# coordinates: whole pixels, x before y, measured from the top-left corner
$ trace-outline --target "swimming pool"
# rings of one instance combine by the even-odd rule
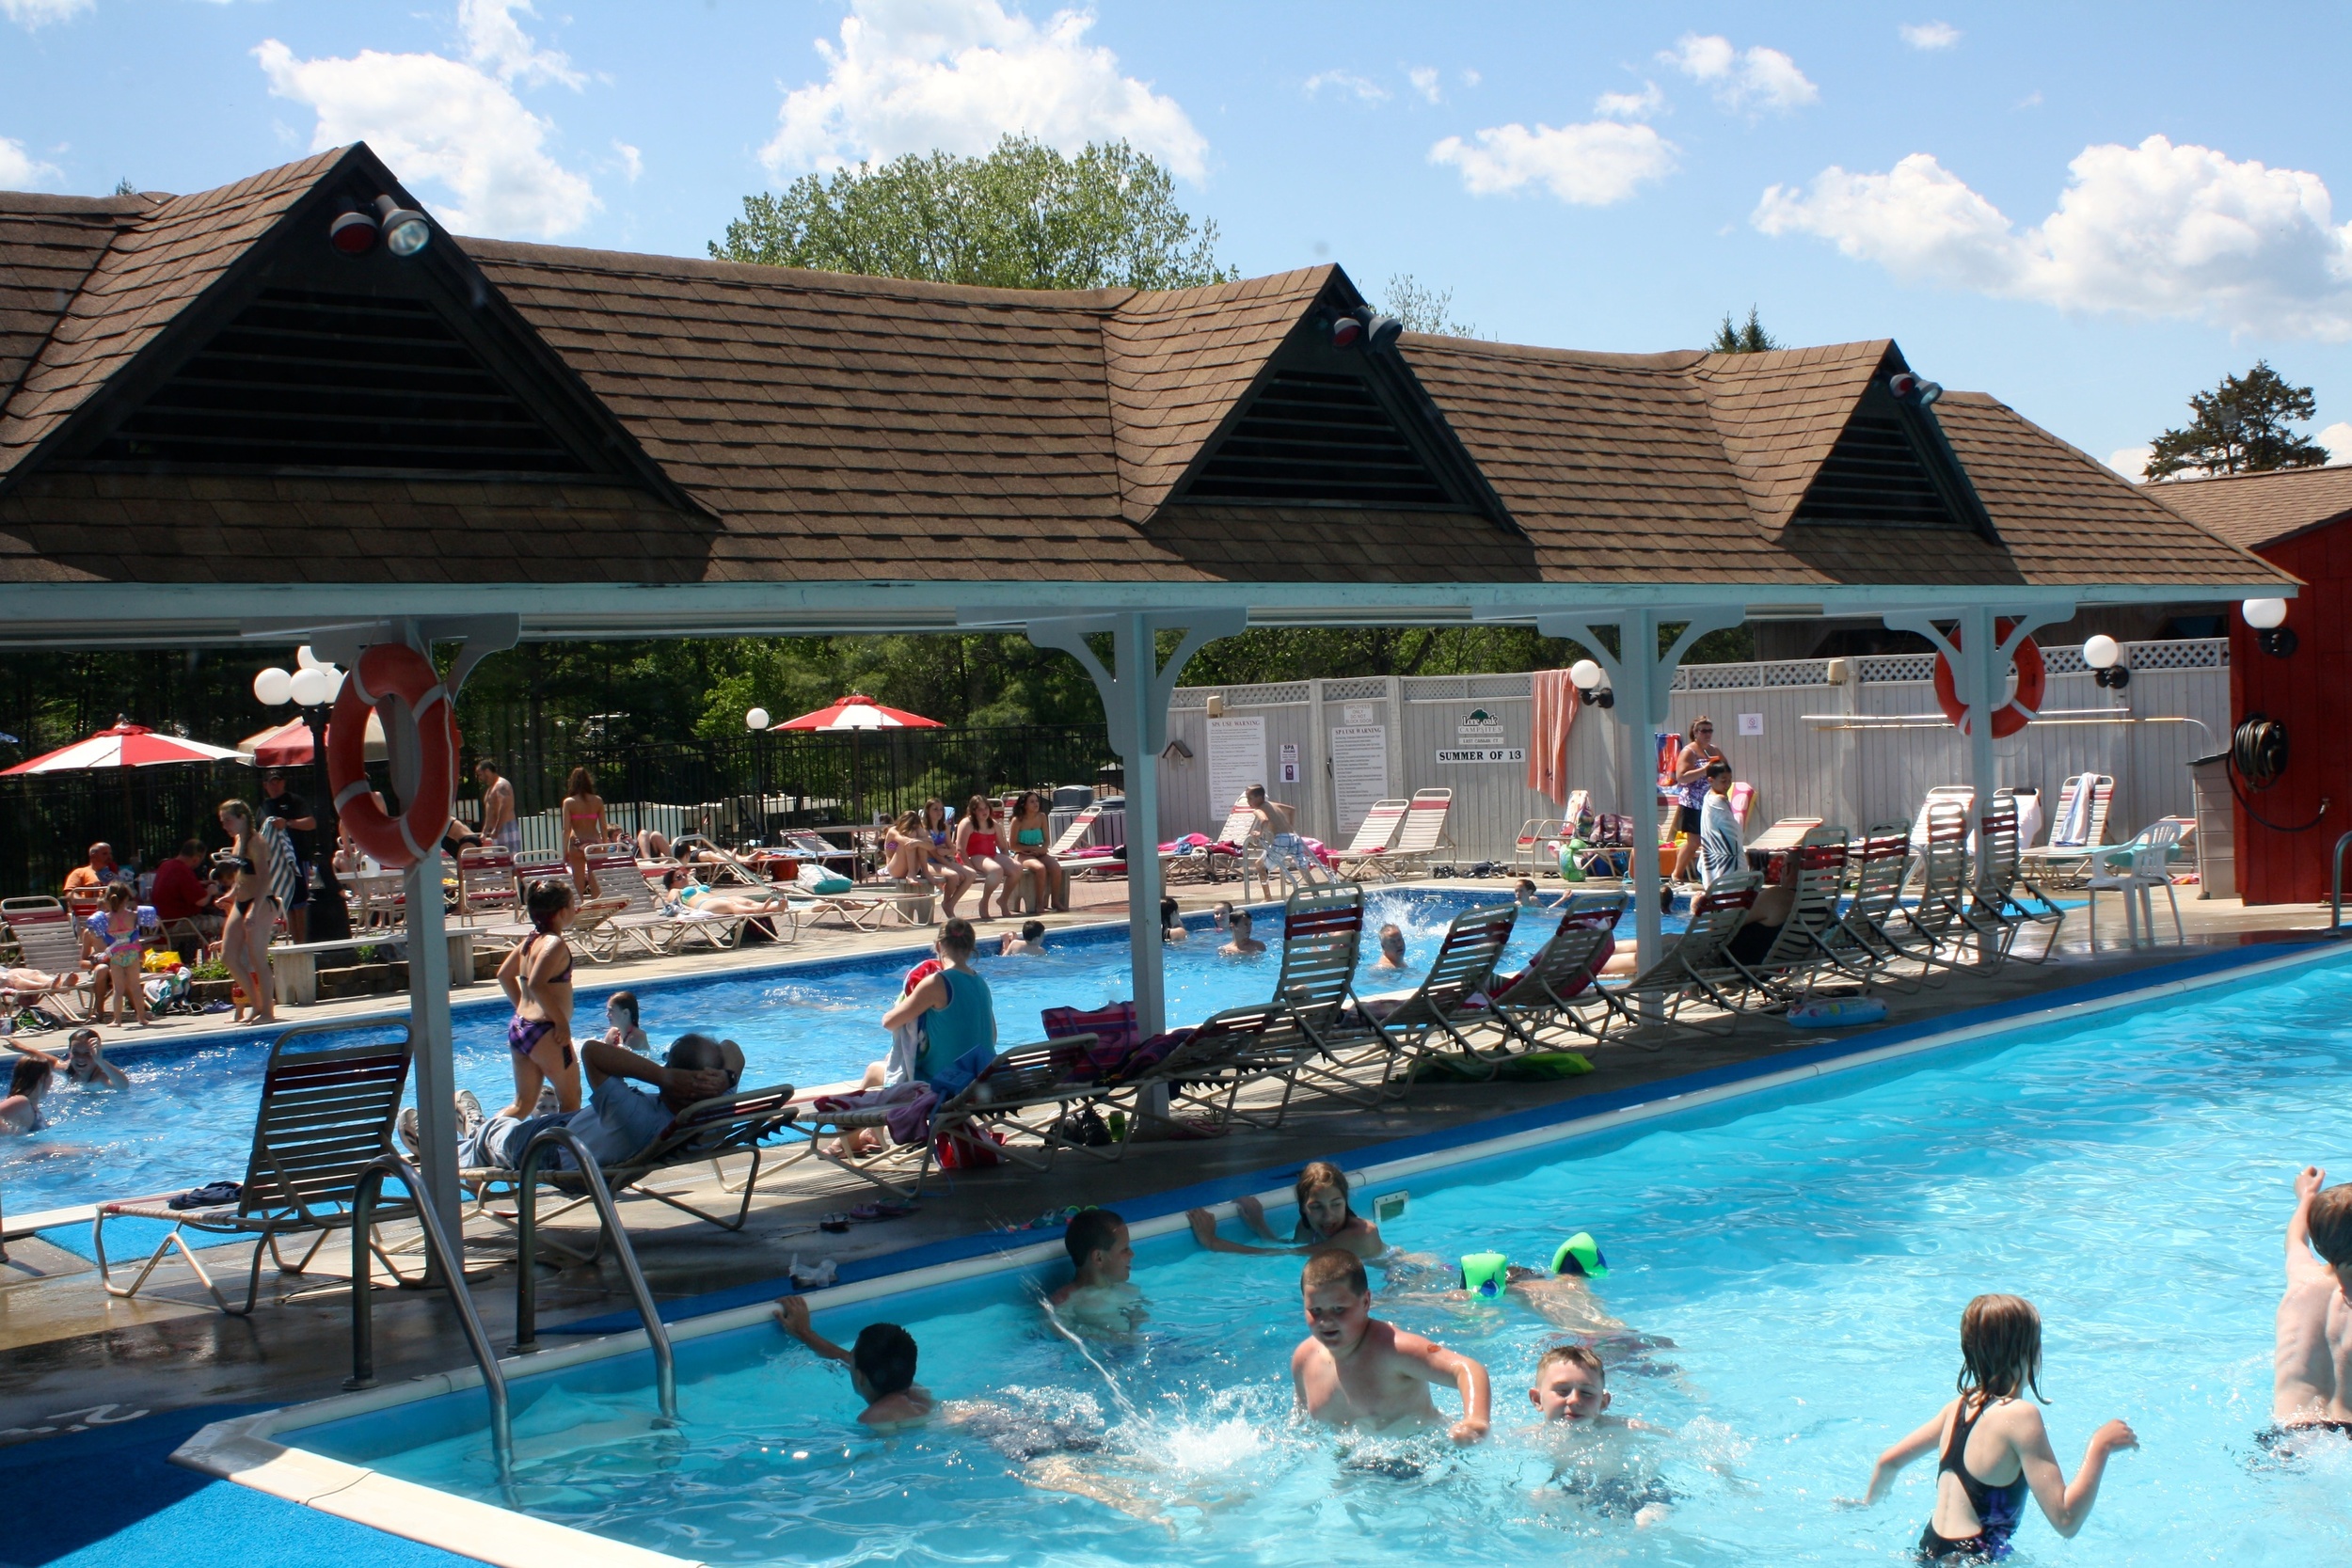
[[[1876,1453],[1950,1397],[1960,1307],[1980,1290],[2025,1293],[2045,1316],[2047,1419],[2070,1474],[2096,1423],[2122,1415],[2144,1446],[2115,1460],[2094,1516],[2071,1547],[2031,1520],[2019,1534],[2024,1562],[2305,1564],[2352,1558],[2352,1444],[2333,1438],[2283,1461],[2255,1444],[2269,1410],[2271,1322],[2293,1168],[2312,1161],[2352,1175],[2352,965],[2329,961],[1785,1086],[1422,1177],[1391,1241],[1446,1258],[1488,1246],[1534,1262],[1580,1227],[1600,1236],[1613,1269],[1599,1294],[1650,1346],[1609,1349],[1616,1411],[1668,1429],[1642,1445],[1637,1489],[1565,1496],[1551,1483],[1557,1459],[1523,1430],[1524,1390],[1549,1327],[1518,1306],[1488,1309],[1383,1291],[1382,1313],[1488,1362],[1497,1387],[1497,1435],[1465,1453],[1430,1440],[1347,1448],[1288,1418],[1287,1353],[1300,1334],[1294,1260],[1211,1257],[1178,1236],[1142,1243],[1136,1271],[1156,1315],[1139,1344],[1086,1350],[1043,1330],[1033,1295],[1057,1271],[972,1280],[818,1313],[818,1329],[843,1341],[878,1318],[911,1327],[934,1392],[989,1406],[980,1422],[884,1440],[857,1429],[846,1379],[766,1326],[730,1328],[679,1345],[682,1430],[652,1432],[649,1360],[641,1351],[516,1384],[519,1501],[528,1513],[686,1560],[748,1563],[991,1560],[1195,1565],[1548,1560],[1583,1551],[1639,1564],[1899,1561],[1929,1512],[1932,1464],[1915,1464],[1878,1510],[1849,1512]],[[497,1503],[477,1387],[319,1424],[277,1439],[453,1495]],[[1665,1520],[1637,1528],[1610,1499],[1673,1495]]]
[[[129,1094],[55,1088],[45,1103],[50,1127],[30,1136],[0,1139],[0,1189],[12,1214],[242,1178],[271,1030],[216,1038],[194,1049],[162,1040],[112,1049],[135,1085]],[[911,934],[909,950],[701,978],[691,976],[638,983],[644,1029],[658,1046],[692,1028],[737,1039],[747,1054],[747,1085],[788,1082],[803,1087],[855,1079],[888,1048],[878,1019],[898,993],[905,970],[930,947],[929,932]],[[1045,957],[994,958],[995,928],[982,932],[980,970],[991,981],[1004,1044],[1039,1038],[1041,1009],[1060,1005],[1092,1008],[1133,994],[1124,925],[1056,935]],[[1218,958],[1205,915],[1191,918],[1192,941],[1167,948],[1167,1017],[1171,1025],[1194,1022],[1223,1007],[1265,1000],[1279,964],[1279,905],[1258,911],[1274,952],[1248,959]],[[1406,932],[1411,969],[1375,973],[1375,944],[1366,940],[1360,989],[1368,992],[1412,984],[1433,956],[1447,922],[1464,910],[1510,898],[1506,882],[1491,893],[1442,890],[1376,891],[1366,900],[1369,926],[1393,921]],[[456,1082],[494,1109],[511,1099],[514,1085],[504,1035],[509,1009],[486,985],[457,1004],[453,1021]],[[628,981],[582,965],[577,1016],[584,1031],[602,1033],[604,998]],[[1528,910],[1516,928],[1510,964],[1534,952],[1556,929],[1557,916]]]

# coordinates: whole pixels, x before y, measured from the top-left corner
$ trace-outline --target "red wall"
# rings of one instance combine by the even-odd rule
[[[2237,881],[2246,903],[2309,903],[2328,897],[2330,852],[2338,836],[2352,827],[2352,519],[2345,519],[2258,551],[2263,558],[2306,581],[2298,597],[2290,600],[2286,625],[2300,640],[2296,654],[2282,660],[2264,654],[2234,607],[2231,615],[2233,722],[2258,712],[2283,722],[2289,731],[2290,762],[2278,785],[2265,792],[2243,794],[2236,809]],[[2311,822],[2324,796],[2330,802],[2317,825],[2298,833],[2265,827],[2249,814],[2248,803],[2266,821],[2293,829]]]

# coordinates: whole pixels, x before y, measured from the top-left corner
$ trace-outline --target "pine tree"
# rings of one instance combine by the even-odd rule
[[[1740,354],[1772,351],[1784,346],[1761,326],[1757,309],[1753,305],[1744,325],[1736,325],[1730,313],[1726,312],[1709,347],[1714,353]]]
[[[2164,432],[2153,440],[2144,477],[2158,481],[2190,470],[2207,476],[2324,465],[2329,460],[2327,449],[2291,428],[2293,421],[2312,419],[2316,408],[2312,387],[2292,388],[2263,359],[2243,376],[2226,376],[2217,388],[2193,395],[2188,401],[2194,417],[2186,427]]]

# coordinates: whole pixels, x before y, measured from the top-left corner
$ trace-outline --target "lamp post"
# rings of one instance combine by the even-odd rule
[[[754,816],[760,829],[759,842],[764,846],[765,831],[765,801],[764,753],[755,738],[752,745],[752,754],[754,766],[755,807]],[[746,729],[755,737],[770,728],[772,718],[767,709],[755,705],[747,710],[745,717]]]
[[[258,673],[252,686],[255,698],[265,706],[298,705],[313,743],[313,815],[317,821],[318,843],[324,849],[315,865],[321,891],[328,895],[312,909],[308,937],[316,941],[340,941],[350,936],[348,911],[333,864],[340,827],[326,759],[327,718],[346,673],[328,661],[318,659],[307,643],[297,648],[295,671],[272,666]]]

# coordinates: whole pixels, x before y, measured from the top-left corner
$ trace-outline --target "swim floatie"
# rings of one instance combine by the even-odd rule
[[[1609,1272],[1605,1258],[1598,1244],[1589,1232],[1580,1231],[1562,1243],[1553,1256],[1551,1267],[1554,1275],[1593,1277],[1605,1276]]]
[[[1497,1252],[1483,1252],[1463,1256],[1460,1265],[1462,1288],[1475,1299],[1497,1300],[1504,1293],[1508,1283],[1508,1260],[1506,1255]]]
[[[1883,1000],[1868,997],[1845,997],[1810,1000],[1791,1006],[1786,1017],[1792,1026],[1802,1028],[1842,1028],[1880,1022],[1885,1020],[1888,1010]]]

